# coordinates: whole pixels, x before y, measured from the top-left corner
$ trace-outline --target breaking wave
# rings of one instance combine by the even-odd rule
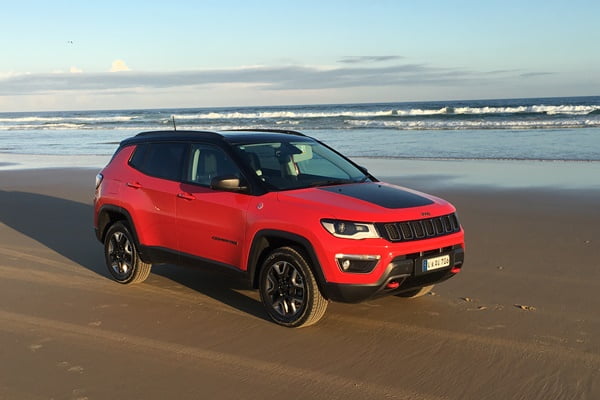
[[[600,126],[600,97],[580,97],[575,98],[518,99],[514,100],[489,100],[394,103],[252,107],[228,107],[216,108],[96,111],[75,111],[28,113],[0,113],[0,131],[97,130],[117,130],[124,131],[169,129],[173,126],[173,116],[179,129],[205,129],[218,130],[232,128],[272,128],[310,130],[394,129],[399,130],[533,129],[587,128]]]

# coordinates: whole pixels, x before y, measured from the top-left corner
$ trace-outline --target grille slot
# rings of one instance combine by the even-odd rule
[[[450,216],[450,220],[452,225],[453,230],[458,230],[460,227],[458,220],[455,214],[451,214]]]
[[[428,236],[432,236],[435,234],[435,230],[433,222],[429,219],[427,220],[422,221],[425,228],[426,235]]]
[[[399,224],[403,239],[408,240],[413,239],[414,237],[410,224],[411,223],[406,222],[405,223],[401,223]]]
[[[418,220],[376,224],[377,228],[384,238],[392,242],[407,241],[437,237],[447,235],[460,231],[460,225],[457,217],[454,213],[448,215],[437,217]]]
[[[425,232],[422,223],[422,221],[414,221],[410,224],[413,229],[416,238],[418,239],[426,237],[425,236]]]
[[[436,235],[441,235],[443,232],[443,226],[441,220],[442,219],[436,218],[433,222],[435,227]]]
[[[394,241],[401,240],[401,237],[399,232],[395,224],[385,224],[385,229],[387,236],[389,240]]]
[[[451,232],[452,230],[451,223],[450,225],[450,220],[448,216],[443,216],[445,217],[441,217],[442,222],[445,232]]]

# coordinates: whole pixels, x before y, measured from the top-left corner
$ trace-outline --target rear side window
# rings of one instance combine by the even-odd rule
[[[129,165],[145,174],[156,177],[176,181],[180,181],[182,176],[183,165],[187,147],[187,143],[145,143],[137,146],[135,151],[130,160]]]

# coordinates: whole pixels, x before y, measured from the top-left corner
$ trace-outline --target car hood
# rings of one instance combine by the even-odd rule
[[[304,207],[317,208],[326,216],[341,219],[366,221],[381,221],[421,219],[427,216],[433,217],[448,214],[455,211],[454,207],[447,202],[439,198],[402,187],[379,182],[367,182],[361,183],[319,187],[280,192],[278,196],[280,201],[295,203]]]

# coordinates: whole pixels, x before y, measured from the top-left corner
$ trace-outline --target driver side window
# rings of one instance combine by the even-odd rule
[[[224,151],[217,147],[204,144],[191,144],[190,154],[186,180],[191,183],[197,184],[209,187],[213,178],[223,176],[234,176],[240,178],[239,168],[236,165]]]

